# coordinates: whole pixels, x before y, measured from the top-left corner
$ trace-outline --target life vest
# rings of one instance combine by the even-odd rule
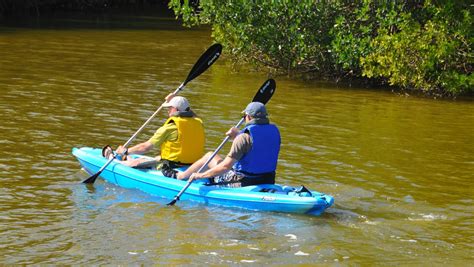
[[[238,161],[234,164],[233,169],[238,172],[240,172],[247,176],[272,173],[276,170],[281,141],[279,130],[274,124],[252,124],[245,127],[240,134],[247,132],[250,134],[252,141],[252,149],[247,153]]]
[[[203,125],[201,119],[194,117],[184,117],[172,116],[164,123],[166,124],[174,122],[176,124],[178,131],[178,136],[177,140],[164,142],[161,146],[161,157],[162,159],[185,164],[191,164],[201,158],[204,153],[204,148],[205,138]]]

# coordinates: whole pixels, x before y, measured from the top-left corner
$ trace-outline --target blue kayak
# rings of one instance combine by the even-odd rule
[[[268,184],[235,188],[222,187],[214,185],[206,185],[207,179],[195,180],[180,198],[182,200],[190,200],[204,203],[255,210],[317,215],[319,215],[334,203],[334,198],[328,195],[317,192],[275,184]],[[171,199],[186,185],[187,181],[178,180],[166,177],[162,175],[161,171],[154,169],[137,169],[126,166],[114,159],[99,176],[109,182],[125,188],[135,188],[153,195]],[[72,154],[77,158],[84,169],[91,175],[96,173],[107,161],[101,154],[101,149],[85,147],[83,148],[73,148]]]

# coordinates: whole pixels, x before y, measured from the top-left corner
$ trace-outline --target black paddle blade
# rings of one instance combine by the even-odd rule
[[[276,83],[274,79],[268,79],[261,87],[256,94],[253,99],[252,102],[260,102],[265,105],[271,98],[274,93],[276,89]]]
[[[100,174],[100,172],[99,172],[95,174],[83,181],[83,182],[81,183],[90,184],[94,183],[97,178]]]
[[[201,74],[206,70],[218,59],[222,52],[222,45],[217,43],[207,49],[201,56],[197,61],[191,70],[183,84],[184,85],[188,84],[187,83],[195,78]]]
[[[174,199],[170,202],[165,205],[170,206],[171,206],[175,204],[176,203],[178,199],[174,198],[176,199]]]

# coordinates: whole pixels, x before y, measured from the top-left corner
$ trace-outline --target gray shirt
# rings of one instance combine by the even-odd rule
[[[250,135],[247,133],[242,133],[237,136],[233,141],[230,151],[227,155],[229,157],[238,161],[239,160],[243,157],[243,155],[247,153],[251,150],[252,146],[252,141]]]

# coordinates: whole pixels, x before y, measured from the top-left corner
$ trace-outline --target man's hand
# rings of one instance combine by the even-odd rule
[[[120,145],[116,150],[117,155],[118,154],[123,155],[129,150]]]
[[[206,178],[207,177],[203,176],[203,173],[193,173],[189,178],[190,182],[191,181],[198,179]]]
[[[172,98],[174,98],[175,95],[172,93],[168,94],[165,98],[165,101],[169,103],[170,102]]]
[[[230,128],[226,133],[226,135],[230,137],[232,140],[236,138],[235,137],[239,134],[240,130],[238,128],[234,127]]]

